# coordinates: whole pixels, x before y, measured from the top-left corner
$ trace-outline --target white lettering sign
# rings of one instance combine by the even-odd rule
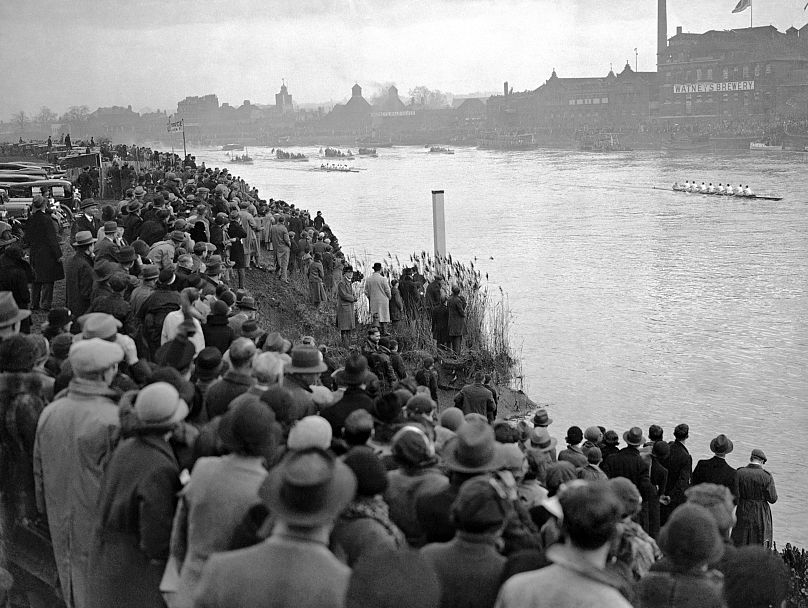
[[[673,90],[674,94],[704,93],[723,92],[750,91],[755,89],[755,81],[737,81],[735,82],[705,82],[682,84],[673,84]]]

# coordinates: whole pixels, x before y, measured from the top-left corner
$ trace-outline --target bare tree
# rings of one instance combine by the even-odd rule
[[[89,114],[89,108],[85,104],[80,106],[71,106],[65,114],[60,117],[60,121],[68,123],[78,122],[86,120]]]
[[[38,114],[34,118],[34,122],[42,124],[47,124],[55,122],[58,120],[58,115],[46,106],[42,106]]]
[[[431,108],[437,108],[446,107],[449,103],[447,95],[439,90],[432,90],[422,85],[410,90],[408,94],[410,98],[411,103],[415,105],[422,105]]]
[[[24,133],[26,125],[31,121],[25,112],[26,111],[21,110],[12,116],[12,122],[17,125],[18,130],[20,134]]]

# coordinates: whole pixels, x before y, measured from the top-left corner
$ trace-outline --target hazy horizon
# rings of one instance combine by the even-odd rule
[[[7,121],[20,109],[33,116],[43,105],[60,114],[71,106],[86,105],[91,109],[115,105],[175,112],[177,102],[185,97],[216,93],[220,102],[238,106],[248,99],[253,103],[271,104],[284,78],[296,104],[333,103],[346,99],[357,81],[369,98],[385,84],[395,83],[403,97],[417,85],[461,95],[482,91],[500,91],[504,80],[516,91],[535,89],[547,79],[554,67],[561,77],[606,75],[611,64],[617,72],[629,61],[633,69],[637,47],[639,71],[656,70],[656,1],[646,0],[414,0],[394,5],[380,0],[301,0],[264,3],[259,0],[176,0],[168,4],[160,0],[106,1],[11,0],[0,4],[0,20],[6,26],[0,41],[0,59],[5,65],[0,104],[0,120]],[[668,37],[680,26],[690,32],[749,27],[749,10],[732,15],[736,0],[668,0]],[[773,25],[781,31],[806,24],[805,0],[781,0],[754,7],[754,26]]]

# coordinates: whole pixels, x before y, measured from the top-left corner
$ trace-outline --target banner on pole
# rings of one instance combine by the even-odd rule
[[[169,133],[178,132],[184,132],[184,119],[179,119],[181,120],[173,122],[169,121],[167,126],[167,130]]]

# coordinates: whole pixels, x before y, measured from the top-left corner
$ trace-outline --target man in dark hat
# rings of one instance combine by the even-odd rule
[[[226,412],[229,404],[237,397],[245,392],[256,383],[252,371],[252,362],[257,353],[255,345],[250,339],[241,337],[233,341],[229,349],[231,367],[222,378],[210,386],[205,397],[205,407],[208,417],[212,419]]]
[[[695,486],[700,483],[712,483],[724,485],[730,489],[736,502],[739,496],[738,475],[737,471],[726,462],[726,456],[734,450],[734,444],[726,435],[720,434],[710,442],[710,450],[715,455],[711,458],[698,461],[691,478],[691,485]]]
[[[197,607],[216,608],[236,605],[257,608],[284,605],[301,605],[301,598],[306,598],[305,605],[310,608],[331,608],[344,605],[351,570],[328,551],[329,534],[335,519],[353,497],[357,486],[356,478],[348,466],[321,449],[292,450],[281,463],[272,469],[258,493],[276,520],[271,536],[260,544],[250,548],[232,552],[214,554],[205,565],[197,590]]]
[[[127,243],[131,243],[138,239],[140,235],[141,228],[143,224],[142,214],[143,208],[143,202],[139,198],[130,202],[127,206],[127,215],[124,221],[124,239]]]
[[[454,400],[455,406],[462,410],[464,414],[474,413],[484,416],[489,422],[493,422],[496,410],[496,406],[491,391],[483,385],[484,375],[483,371],[477,371],[474,375],[472,384],[467,384],[455,395]]]
[[[76,217],[70,232],[71,241],[74,241],[77,233],[83,231],[89,231],[92,237],[96,237],[98,231],[102,225],[99,208],[97,202],[91,198],[85,198],[80,204],[81,214]]]
[[[342,398],[338,401],[321,412],[321,416],[327,420],[331,426],[334,437],[340,437],[346,418],[354,411],[362,409],[370,412],[374,410],[374,403],[365,390],[371,376],[368,367],[367,359],[359,353],[352,353],[346,361],[344,369],[338,371],[334,374],[337,385],[345,388]]]
[[[616,454],[610,455],[600,466],[610,479],[617,477],[624,477],[633,482],[642,497],[643,509],[638,518],[638,522],[647,533],[650,527],[647,505],[649,501],[656,500],[656,491],[650,480],[650,470],[648,464],[640,455],[639,449],[645,441],[640,427],[633,427],[623,434],[623,438],[627,445]]]
[[[690,486],[692,467],[692,458],[685,444],[689,436],[689,428],[687,424],[681,423],[674,428],[674,441],[669,442],[670,451],[668,457],[660,462],[668,471],[667,481],[664,494],[669,497],[669,503],[660,505],[660,525],[664,525],[674,509],[686,501],[685,492]]]
[[[95,239],[90,231],[78,231],[71,243],[76,253],[65,262],[66,290],[66,306],[71,310],[74,320],[86,313],[91,305],[94,280],[93,275],[93,255]]]
[[[292,359],[291,363],[285,367],[284,387],[291,392],[298,410],[298,419],[311,415],[317,414],[319,407],[315,401],[311,387],[316,385],[320,374],[327,369],[322,353],[315,347],[311,346],[298,346],[292,349],[291,355]]]
[[[64,278],[64,269],[62,263],[62,253],[55,225],[50,215],[45,213],[46,200],[40,195],[33,197],[32,206],[33,212],[26,223],[25,228],[25,239],[30,245],[30,258],[34,276],[31,293],[32,310],[50,310],[52,304],[54,283]]]

